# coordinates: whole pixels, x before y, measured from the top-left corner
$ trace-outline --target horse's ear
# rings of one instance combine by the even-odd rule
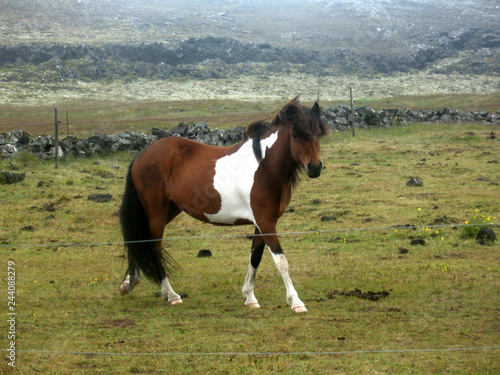
[[[312,110],[318,117],[320,114],[320,108],[317,102],[313,105]]]

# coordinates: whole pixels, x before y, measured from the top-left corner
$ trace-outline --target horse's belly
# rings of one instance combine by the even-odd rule
[[[255,221],[250,204],[250,191],[239,191],[235,189],[234,190],[224,191],[219,191],[221,198],[221,208],[216,214],[205,214],[209,222],[214,224],[231,225],[255,223]]]

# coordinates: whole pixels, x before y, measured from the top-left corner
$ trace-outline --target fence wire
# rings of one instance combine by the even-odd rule
[[[131,352],[127,353],[111,352],[90,352],[68,351],[31,350],[15,350],[19,353],[59,354],[66,355],[82,355],[105,356],[170,356],[174,357],[187,356],[293,356],[297,355],[320,356],[345,355],[370,354],[405,353],[440,352],[484,351],[489,350],[499,350],[500,346],[489,346],[487,347],[448,348],[403,349],[390,349],[368,350],[340,351],[336,351],[312,352],[308,351],[302,352],[172,352],[150,353],[135,353]],[[9,351],[7,350],[0,350],[1,351]]]
[[[283,232],[263,234],[238,234],[216,235],[177,236],[159,239],[155,239],[134,241],[93,242],[71,243],[56,243],[34,244],[0,244],[0,248],[13,247],[17,248],[24,247],[63,247],[94,246],[123,245],[130,243],[140,243],[164,241],[189,240],[198,239],[213,239],[236,238],[252,238],[258,236],[289,236],[298,235],[334,233],[387,230],[409,230],[447,228],[457,229],[462,227],[477,226],[487,227],[488,226],[499,226],[500,223],[483,223],[479,224],[451,224],[429,225],[413,225],[395,226],[360,228],[351,228],[335,229],[317,230],[290,232]]]

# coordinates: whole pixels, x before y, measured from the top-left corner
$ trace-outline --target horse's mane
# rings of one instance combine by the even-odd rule
[[[294,135],[298,138],[309,140],[316,137],[326,135],[328,132],[328,128],[324,121],[321,120],[320,115],[320,109],[318,103],[315,103],[312,109],[300,104],[297,96],[289,101],[277,114],[273,120],[273,123],[287,125],[291,122],[293,126]]]
[[[297,96],[289,101],[283,108],[279,110],[275,117],[270,121],[265,119],[256,121],[247,126],[245,130],[245,139],[253,138],[253,149],[255,156],[259,162],[262,160],[262,153],[260,141],[264,134],[274,128],[281,126],[287,126],[292,124],[294,136],[298,138],[309,140],[315,137],[328,134],[328,128],[319,115],[319,107],[317,103],[310,109],[300,104]]]
[[[263,120],[259,120],[250,124],[245,130],[245,135],[247,139],[251,138],[253,141],[253,151],[256,158],[259,162],[262,160],[262,152],[260,140],[266,132],[272,129],[271,121]]]

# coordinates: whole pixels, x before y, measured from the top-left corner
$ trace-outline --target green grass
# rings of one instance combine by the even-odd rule
[[[274,112],[283,104],[278,102],[260,103],[237,101],[207,100],[201,101],[136,102],[132,103],[124,102],[70,102],[58,107],[61,137],[67,136],[68,123],[70,133],[81,137],[93,134],[97,130],[106,133],[115,133],[130,129],[150,134],[151,128],[158,127],[170,129],[181,122],[200,121],[206,121],[211,128],[228,128],[238,126],[244,126],[254,120]],[[54,134],[54,106],[25,107],[0,106],[0,126],[3,132],[19,129],[35,134]]]
[[[499,142],[485,137],[497,127],[489,125],[443,125],[433,124],[358,131],[354,139],[347,133],[333,133],[322,141],[322,155],[326,169],[320,179],[312,180],[303,177],[291,203],[294,212],[287,212],[278,224],[278,232],[308,231],[312,233],[280,237],[297,291],[310,312],[294,315],[286,304],[283,284],[269,254],[265,254],[257,276],[256,295],[263,308],[255,311],[245,309],[241,288],[246,274],[250,241],[244,238],[207,238],[202,236],[252,233],[251,227],[220,228],[202,224],[182,215],[167,227],[165,244],[180,266],[171,284],[177,292],[189,294],[182,305],[173,308],[154,296],[157,287],[145,281],[130,294],[122,298],[117,290],[127,266],[119,232],[118,213],[127,165],[134,155],[122,153],[103,158],[62,161],[58,171],[51,162],[41,162],[25,156],[18,160],[0,160],[0,170],[10,170],[12,165],[28,175],[23,183],[0,187],[2,214],[0,233],[0,259],[16,262],[17,365],[19,373],[257,374],[268,373],[301,374],[343,373],[460,374],[493,374],[499,372],[499,350],[455,351],[418,351],[425,349],[480,348],[497,346],[500,317],[498,243],[483,247],[451,227],[431,228],[433,223],[463,224],[479,213],[497,224],[500,209],[497,164],[488,162],[499,158]],[[389,297],[374,301],[331,294],[335,291],[349,291],[356,288],[366,291],[389,291]],[[112,202],[100,204],[88,201],[86,196],[98,192],[113,194]],[[213,258],[196,258],[198,249],[212,249]],[[424,187],[405,186],[410,177],[420,177]],[[72,353],[151,353],[145,356]],[[409,245],[413,236],[425,239],[424,246]],[[415,230],[392,227],[407,224],[423,227]],[[322,216],[336,216],[335,221],[321,222]],[[0,372],[8,371],[5,358],[0,365]],[[407,248],[410,252],[401,255],[399,247]],[[3,272],[3,290],[7,289],[6,276]],[[305,354],[309,353],[340,352],[344,354]],[[241,353],[204,355],[192,353]],[[21,230],[31,224],[33,231]],[[86,243],[79,246],[66,246],[73,243]]]

